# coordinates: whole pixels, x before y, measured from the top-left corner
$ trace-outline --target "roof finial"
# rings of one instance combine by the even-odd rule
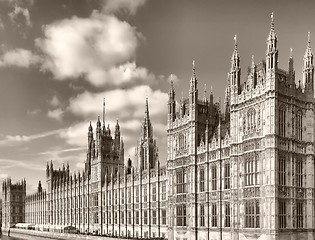
[[[105,98],[103,98],[103,126],[105,126]]]
[[[207,102],[207,97],[206,88],[206,84],[204,84],[204,101]]]
[[[234,40],[235,48],[237,48],[237,35],[235,33]]]
[[[310,45],[310,32],[308,32],[308,45]]]
[[[148,101],[148,96],[146,96],[146,102],[145,113],[146,119],[149,119],[149,114]]]
[[[256,66],[255,65],[254,59],[254,55],[253,54],[251,60],[252,58],[252,67]]]
[[[293,50],[294,49],[290,48],[290,58],[293,58]]]
[[[274,32],[274,14],[272,11],[271,16],[271,32]]]

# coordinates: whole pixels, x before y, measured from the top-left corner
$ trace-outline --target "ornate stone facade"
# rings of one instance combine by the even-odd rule
[[[290,58],[288,71],[278,68],[278,41],[272,19],[270,32],[267,41],[266,57],[261,64],[256,64],[253,57],[245,82],[241,85],[240,55],[237,48],[237,40],[235,35],[235,45],[231,60],[231,67],[229,72],[224,104],[224,112],[220,113],[220,103],[214,103],[212,92],[209,99],[205,92],[203,100],[198,100],[197,76],[194,62],[188,98],[180,100],[178,109],[176,105],[175,92],[172,85],[169,93],[168,112],[168,155],[167,164],[169,188],[168,202],[169,214],[169,239],[197,239],[314,239],[314,129],[314,75],[313,56],[308,38],[307,49],[304,56],[303,81],[296,84],[292,53]]]
[[[48,230],[53,231],[62,226],[73,225],[82,232],[96,232],[102,234],[147,237],[159,236],[174,240],[265,239],[314,239],[315,220],[314,187],[314,147],[315,135],[314,76],[313,55],[311,49],[309,36],[303,62],[303,81],[296,82],[292,53],[289,59],[288,71],[278,68],[278,40],[272,19],[270,31],[267,40],[266,58],[260,63],[256,64],[253,57],[244,83],[241,84],[240,55],[238,51],[236,36],[224,101],[224,111],[221,111],[220,102],[214,102],[212,91],[208,97],[205,90],[203,99],[199,100],[198,80],[194,61],[188,97],[177,102],[175,98],[175,91],[172,82],[169,93],[167,131],[167,166],[160,166],[158,152],[149,115],[148,101],[146,101],[145,115],[141,129],[141,135],[137,145],[135,167],[130,159],[124,164],[124,145],[120,135],[120,128],[117,121],[113,138],[109,127],[97,119],[95,139],[91,123],[88,130],[88,140],[87,157],[84,171],[71,174],[68,166],[56,170],[52,163],[47,164],[47,192],[43,191],[40,186],[37,193],[26,198],[26,221],[35,224],[44,224]],[[7,218],[9,211],[8,198],[4,198],[3,204],[4,224],[11,223]]]

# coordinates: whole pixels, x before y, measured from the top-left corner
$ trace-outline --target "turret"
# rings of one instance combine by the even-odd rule
[[[132,168],[132,162],[130,158],[130,156],[127,161],[127,174],[131,174]]]
[[[271,26],[269,34],[267,40],[266,62],[266,66],[267,78],[275,74],[275,70],[277,69],[278,61],[278,57],[277,40],[278,42],[277,36],[275,32],[274,23],[273,13],[272,12],[271,19]]]
[[[42,193],[42,188],[41,181],[39,181],[37,191],[38,193]]]
[[[117,120],[115,128],[115,150],[118,154],[118,152],[120,148],[120,127],[118,121],[119,120]]]
[[[257,83],[256,65],[254,59],[254,55],[252,55],[252,61],[250,71],[251,84],[251,88],[255,88],[255,87]]]
[[[49,177],[49,165],[47,161],[46,166],[46,178]]]
[[[290,50],[290,57],[288,62],[289,62],[288,80],[289,84],[295,88],[295,78],[294,63],[292,52],[292,47]]]
[[[169,121],[173,121],[175,120],[176,112],[176,108],[175,93],[173,85],[173,81],[172,76],[171,74],[170,87],[169,93],[168,108],[168,119]]]
[[[314,89],[314,71],[313,58],[313,54],[311,50],[310,41],[310,32],[308,32],[308,41],[306,51],[303,60],[303,81],[306,90],[313,91]]]
[[[229,75],[230,81],[229,83],[230,87],[230,94],[233,95],[237,95],[240,91],[240,77],[241,73],[240,62],[240,57],[237,46],[237,35],[235,35],[234,40],[234,50],[231,59],[231,67]]]
[[[189,98],[189,102],[192,108],[197,102],[198,98],[198,93],[197,84],[198,82],[196,74],[195,65],[195,60],[193,60],[192,65],[192,76],[190,82]]]

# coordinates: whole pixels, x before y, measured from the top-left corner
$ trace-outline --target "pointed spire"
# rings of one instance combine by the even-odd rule
[[[305,57],[311,57],[313,55],[312,52],[311,47],[310,32],[308,32],[308,37],[307,48],[305,54],[304,58]]]
[[[97,127],[100,127],[101,126],[100,117],[98,114],[97,125]]]
[[[195,60],[193,60],[192,65],[192,76],[190,82],[190,93],[195,93],[197,90],[197,80],[196,71],[195,64]]]
[[[238,49],[237,40],[237,35],[235,35],[234,38],[234,50],[232,56],[232,60],[238,59],[239,57]]]
[[[195,60],[193,60],[192,63],[192,67],[193,75],[192,73],[193,77],[196,77],[195,66]]]
[[[251,67],[254,68],[255,68],[254,56],[253,54],[251,59],[252,59]]]
[[[237,36],[235,33],[234,40],[234,50],[237,51]]]
[[[89,132],[92,132],[93,130],[93,128],[90,120],[89,129],[88,127]]]
[[[146,97],[146,101],[145,112],[145,117],[148,121],[149,117],[149,112],[148,101],[148,97]]]
[[[204,102],[207,102],[208,101],[207,97],[206,84],[204,84]]]
[[[112,135],[111,134],[110,128],[108,123],[107,129],[108,135]]]
[[[105,126],[105,98],[103,98],[103,126]]]
[[[276,39],[277,37],[275,31],[274,19],[274,15],[272,11],[271,17],[270,32],[268,37],[269,41],[271,39]]]
[[[290,48],[290,59],[294,58],[293,57],[293,50],[294,49]]]

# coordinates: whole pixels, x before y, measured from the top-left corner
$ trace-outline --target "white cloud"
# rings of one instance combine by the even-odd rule
[[[113,12],[125,12],[134,15],[139,7],[143,6],[146,2],[146,0],[104,0],[103,3],[103,10],[106,12],[112,13]]]
[[[13,11],[8,14],[12,22],[12,23],[16,24],[17,23],[19,27],[20,24],[18,18],[19,20],[19,16],[23,16],[24,17],[26,26],[31,27],[32,27],[32,22],[31,22],[29,10],[26,8],[24,8],[15,4],[14,9]]]
[[[59,129],[57,130],[49,131],[37,134],[31,135],[7,135],[4,139],[0,140],[0,146],[2,145],[6,146],[10,146],[23,143],[32,141],[38,139],[47,137],[59,134],[64,129]]]
[[[63,117],[64,113],[64,111],[62,109],[58,108],[57,109],[51,110],[48,111],[47,116],[54,119],[58,121],[61,121]]]
[[[76,146],[80,146],[82,147],[87,145],[87,139],[88,125],[89,127],[88,122],[79,122],[81,123],[74,124],[68,128],[63,131],[62,130],[59,134],[59,137],[65,140],[67,144],[73,145]]]
[[[106,100],[106,114],[113,117],[116,116],[120,116],[120,118],[127,119],[142,118],[144,115],[145,103],[145,99],[147,95],[149,99],[150,111],[150,117],[162,116],[166,116],[166,107],[168,96],[167,94],[158,90],[152,90],[149,86],[142,85],[127,89],[116,89],[111,91],[96,93],[85,92],[81,94],[74,98],[70,99],[70,103],[68,109],[70,111],[74,114],[78,116],[87,117],[94,117],[101,114],[102,109],[101,106],[104,96]]]
[[[30,51],[25,49],[19,48],[5,52],[1,57],[0,60],[0,67],[9,66],[15,66],[27,68],[31,66],[31,65],[35,65],[39,64],[41,60],[40,57],[34,54]]]
[[[97,85],[110,84],[117,85],[122,81],[129,81],[131,77],[143,76],[144,69],[137,70],[134,63],[126,63],[135,57],[135,53],[138,46],[138,40],[141,35],[130,25],[126,22],[122,21],[111,15],[105,15],[94,11],[89,18],[84,18],[74,17],[55,22],[49,25],[45,26],[44,31],[45,37],[36,40],[36,44],[41,50],[45,58],[42,68],[52,72],[55,78],[59,80],[72,79],[83,77],[92,84]],[[124,80],[116,79],[112,78],[120,74]]]

